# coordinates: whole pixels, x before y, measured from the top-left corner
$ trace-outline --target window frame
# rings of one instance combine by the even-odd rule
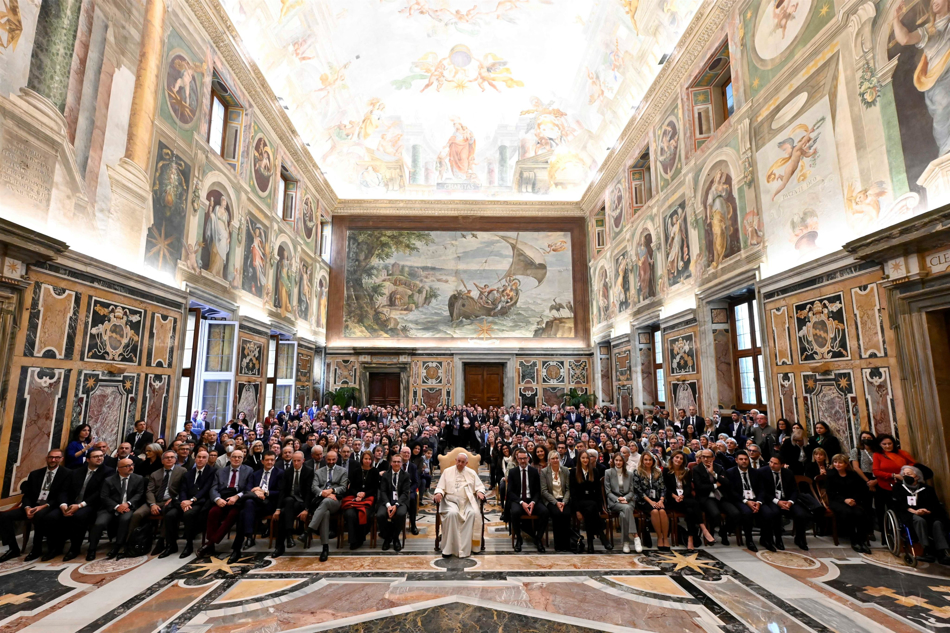
[[[290,172],[286,167],[282,165],[280,171],[278,185],[279,189],[278,202],[280,206],[280,217],[284,222],[294,223],[296,218],[297,202],[299,187],[299,181]],[[287,202],[289,198],[290,202],[290,208],[288,214]]]
[[[746,410],[757,409],[763,412],[767,412],[768,408],[766,388],[764,377],[765,360],[762,349],[759,329],[762,323],[757,312],[758,304],[755,296],[747,295],[729,302],[729,322],[731,333],[731,341],[733,360],[733,370],[737,409]],[[753,380],[755,388],[757,402],[748,402],[744,400],[740,367],[740,358],[752,358]],[[743,350],[739,349],[738,333],[736,317],[736,309],[745,306],[748,312],[749,326],[750,346]]]
[[[182,365],[179,377],[179,410],[176,419],[176,433],[184,428],[184,423],[190,419],[190,413],[194,410],[193,406],[196,380],[195,379],[197,358],[200,342],[200,334],[202,315],[200,308],[192,307],[188,309],[185,321],[185,334],[188,336],[189,318],[194,316],[194,325],[191,334],[191,354],[184,354],[188,350],[183,350]],[[182,388],[182,384],[187,378],[188,382],[187,390]],[[184,407],[181,402],[182,395],[184,395]]]
[[[193,382],[198,385],[196,400],[203,405],[204,391],[204,382],[220,381],[229,383],[228,396],[226,403],[225,420],[218,428],[222,428],[233,416],[235,404],[234,400],[236,385],[236,368],[238,353],[239,323],[235,321],[202,319],[200,329],[199,346],[200,352],[197,356],[196,375]],[[232,346],[230,368],[226,370],[210,371],[206,369],[208,338],[208,330],[213,325],[224,325],[233,327]],[[206,428],[212,428],[213,423],[210,419],[206,421]]]
[[[653,345],[651,363],[655,385],[655,394],[656,400],[655,405],[666,408],[666,374],[665,372],[663,335],[662,329],[658,326],[654,326],[650,330]],[[658,364],[657,360],[658,356],[661,360]],[[658,376],[658,371],[662,374]]]
[[[232,89],[221,79],[216,70],[212,72],[212,78],[209,103],[207,141],[213,152],[223,160],[233,169],[237,171],[240,159],[244,122],[244,107],[234,98]],[[221,130],[220,147],[216,148],[212,143],[211,136],[213,128],[216,101],[221,103],[224,108],[224,113]],[[229,137],[233,136],[233,143],[229,144]]]

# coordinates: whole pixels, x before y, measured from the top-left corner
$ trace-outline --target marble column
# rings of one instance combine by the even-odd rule
[[[67,137],[70,143],[74,142],[79,115],[79,111],[90,40],[96,8],[95,0],[86,0],[83,4],[80,14],[70,73],[64,110],[64,115],[67,121]]]
[[[81,173],[86,174],[93,132],[97,118],[97,108],[101,75],[104,59],[109,23],[101,11],[96,11],[90,36],[84,74],[82,83],[79,115],[73,141],[78,166]]]
[[[59,0],[42,2],[39,11],[31,60],[27,87],[52,102],[61,114],[64,111],[77,32],[82,5],[82,0]]]
[[[163,44],[163,33],[166,10],[165,0],[147,0],[134,90],[131,109],[125,158],[132,162],[143,170],[147,169],[152,139],[153,124],[157,103]]]

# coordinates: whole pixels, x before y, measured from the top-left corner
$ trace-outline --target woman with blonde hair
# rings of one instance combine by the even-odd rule
[[[658,551],[669,551],[669,519],[665,511],[664,502],[666,491],[664,480],[656,459],[653,453],[645,452],[636,471],[633,476],[634,492],[637,498],[637,507],[649,515],[658,539]]]

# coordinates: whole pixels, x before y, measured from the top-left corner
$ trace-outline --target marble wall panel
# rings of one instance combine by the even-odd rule
[[[775,355],[775,363],[777,366],[792,365],[792,355],[790,337],[790,326],[787,306],[783,306],[770,311],[772,327],[772,344]]]
[[[867,415],[869,428],[875,435],[888,434],[898,436],[896,408],[891,380],[890,368],[886,366],[863,368],[861,371],[867,407]]]
[[[68,405],[68,390],[72,370],[24,366],[20,368],[13,415],[14,422],[10,433],[2,492],[4,498],[19,493],[19,486],[31,471],[44,466],[46,453],[53,447],[59,447],[62,439],[65,417]]]
[[[697,373],[697,360],[695,338],[693,332],[688,332],[683,334],[671,337],[667,339],[667,357],[669,361],[668,373],[673,376],[692,374]]]
[[[82,293],[43,283],[34,284],[24,347],[24,356],[63,359],[69,359],[73,357]]]
[[[237,400],[236,409],[237,413],[244,412],[249,423],[256,423],[259,419],[261,384],[258,382],[237,382],[236,396]],[[311,403],[307,403],[308,408]]]
[[[690,406],[700,407],[698,380],[681,380],[670,382],[670,392],[668,396],[667,408],[673,411],[681,409],[688,411]]]
[[[145,376],[143,410],[141,418],[145,420],[147,430],[151,431],[156,438],[160,436],[163,424],[167,418],[169,406],[171,386],[171,376],[165,374]],[[110,444],[110,448],[114,445]]]
[[[843,293],[837,293],[795,304],[793,309],[799,355],[799,361],[803,363],[818,363],[830,360],[846,360],[851,358],[848,336]]]
[[[73,408],[73,427],[83,424],[90,424],[95,441],[106,441],[110,447],[116,447],[119,439],[125,435],[132,426],[134,411],[134,402],[132,397],[137,391],[139,376],[135,374],[113,374],[106,372],[83,370],[79,375],[76,388],[77,392]]]
[[[147,358],[147,366],[168,368],[173,365],[176,346],[176,340],[178,319],[173,316],[167,316],[153,312],[150,316],[149,339]]]
[[[264,344],[258,341],[242,337],[239,342],[239,354],[238,375],[245,376],[259,377],[262,375],[263,353]]]
[[[795,374],[791,372],[786,372],[778,374],[779,396],[779,409],[781,417],[786,418],[790,423],[794,423],[798,421],[797,403],[797,389],[795,379]]]
[[[733,408],[735,403],[734,372],[730,329],[715,329],[713,333],[714,352],[716,365],[717,399],[720,408]]]
[[[856,427],[857,399],[855,394],[853,374],[851,370],[825,372],[820,374],[806,372],[802,374],[803,394],[807,427],[810,435],[814,433],[814,425],[819,421],[826,423],[841,443],[845,451],[854,447],[858,431]]]
[[[870,284],[857,287],[851,289],[852,304],[859,354],[860,358],[881,358],[887,356],[887,350],[883,327],[883,322],[877,284]]]

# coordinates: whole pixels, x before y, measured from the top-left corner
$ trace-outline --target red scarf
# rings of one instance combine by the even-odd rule
[[[368,512],[374,503],[374,497],[364,497],[360,502],[355,497],[347,497],[342,500],[341,509],[345,510],[351,508],[355,508],[358,513],[358,519],[359,525],[366,525],[368,520]]]

